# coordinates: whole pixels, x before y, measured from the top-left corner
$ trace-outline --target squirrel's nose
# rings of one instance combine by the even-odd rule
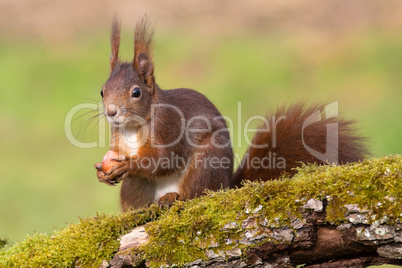
[[[117,110],[113,110],[115,111],[109,111],[107,112],[107,116],[113,117],[117,114]]]
[[[110,117],[114,117],[117,113],[118,111],[116,106],[114,105],[109,105],[109,106],[106,112],[106,115]]]

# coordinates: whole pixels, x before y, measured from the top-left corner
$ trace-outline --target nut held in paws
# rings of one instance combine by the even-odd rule
[[[106,173],[108,171],[118,162],[111,159],[116,159],[120,156],[119,155],[117,152],[113,151],[108,151],[105,155],[102,162],[102,171]]]

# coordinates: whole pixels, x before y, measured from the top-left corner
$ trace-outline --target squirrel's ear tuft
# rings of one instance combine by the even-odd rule
[[[151,53],[152,45],[153,29],[148,25],[148,21],[146,15],[140,20],[138,21],[135,29],[134,40],[134,54],[133,67],[136,72],[143,80],[153,93],[155,85],[154,72],[154,66],[152,60],[152,55]]]
[[[112,72],[114,68],[119,61],[118,55],[119,51],[120,39],[120,23],[116,17],[114,17],[113,20],[111,36],[111,47],[110,66],[110,72]]]

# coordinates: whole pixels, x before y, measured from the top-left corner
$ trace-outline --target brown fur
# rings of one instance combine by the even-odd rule
[[[113,20],[111,36],[111,50],[112,48],[110,59],[110,72],[112,72],[114,68],[119,61],[118,55],[119,51],[120,39],[120,22],[118,21],[116,17]]]
[[[138,22],[135,29],[134,40],[134,57],[133,64],[134,68],[143,79],[146,83],[148,87],[152,88],[153,91],[155,82],[153,71],[154,73],[154,66],[152,60],[152,46],[153,30],[149,28],[147,18],[145,17]]]
[[[141,144],[136,155],[131,155],[132,149],[127,145],[124,131],[121,127],[112,125],[111,149],[126,157],[105,174],[99,169],[97,174],[100,181],[111,185],[123,181],[121,192],[121,205],[123,210],[141,207],[153,202],[157,193],[158,186],[166,181],[177,182],[177,186],[179,199],[190,199],[202,194],[206,189],[217,190],[231,186],[231,178],[233,174],[233,154],[230,142],[230,138],[225,121],[214,105],[203,95],[190,89],[161,90],[154,82],[154,67],[151,54],[152,32],[147,27],[146,20],[142,19],[137,25],[135,32],[134,58],[132,63],[119,63],[118,58],[118,47],[112,47],[112,57],[114,64],[109,78],[103,88],[103,98],[105,113],[110,121],[120,117],[128,120],[134,116],[141,117],[142,121],[131,120],[126,127],[134,129]],[[226,168],[204,168],[198,161],[201,156],[219,159],[226,158],[229,162]],[[183,136],[174,145],[159,149],[157,145],[170,144],[181,135],[182,123],[186,125],[190,124],[193,129],[208,129],[203,132],[190,132],[188,137]],[[158,160],[171,158],[172,156],[180,158],[176,163],[172,158],[170,167],[162,167],[158,164]],[[118,22],[114,22],[112,33],[112,46],[117,43]],[[141,97],[137,99],[131,97],[131,93],[134,88],[139,88],[141,92]],[[168,192],[166,197],[161,196],[161,200],[171,200],[174,194]],[[203,116],[208,122],[201,120],[190,121],[198,116]],[[213,141],[225,145],[220,148],[213,146]],[[161,105],[165,104],[170,106],[151,109],[156,104]],[[171,105],[180,111],[181,115],[175,110],[170,108]],[[200,149],[197,145],[204,145]],[[218,131],[217,135],[213,134]],[[96,167],[100,166],[99,162]]]
[[[302,103],[298,103],[286,108],[285,106],[280,108],[272,115],[266,118],[270,119],[274,116],[277,121],[276,128],[276,140],[273,136],[274,132],[272,128],[273,124],[270,124],[271,132],[262,132],[261,129],[256,133],[252,141],[252,144],[262,145],[267,144],[268,146],[264,148],[254,148],[250,147],[247,152],[249,159],[260,158],[275,154],[276,160],[280,157],[284,158],[286,162],[285,168],[281,168],[273,167],[268,169],[260,168],[252,168],[246,165],[246,159],[245,157],[234,175],[234,182],[236,186],[241,186],[242,180],[261,180],[263,181],[275,179],[281,176],[284,172],[292,175],[296,172],[295,168],[301,165],[301,163],[309,163],[328,164],[324,159],[318,159],[308,152],[302,140],[302,128],[307,119],[314,113],[325,109],[325,105],[316,105],[308,106]],[[356,135],[353,121],[347,121],[334,117],[315,122],[304,129],[304,140],[306,145],[315,150],[321,153],[328,153],[332,156],[338,155],[338,163],[355,162],[363,159],[367,152],[364,143],[365,139]],[[327,148],[327,124],[338,124],[338,148],[331,147]],[[335,133],[329,133],[328,140],[336,139]],[[273,146],[273,139],[276,141],[276,147]],[[278,119],[284,116],[282,120]]]
[[[323,111],[324,105],[309,106],[298,104],[286,108],[282,107],[275,113],[277,118],[284,116],[283,120],[275,121],[269,132],[260,129],[253,139],[253,144],[261,145],[268,144],[266,148],[249,148],[248,153],[250,157],[263,158],[273,153],[277,156],[285,158],[286,164],[283,168],[252,168],[242,165],[233,176],[233,152],[226,123],[219,111],[205,96],[193,90],[181,88],[170,90],[162,90],[155,82],[151,50],[153,32],[148,29],[146,18],[138,23],[135,31],[134,58],[131,63],[120,63],[118,56],[120,37],[120,29],[118,21],[114,19],[111,37],[112,53],[110,64],[111,74],[102,91],[105,113],[112,126],[111,149],[119,153],[118,163],[105,173],[101,169],[101,163],[95,164],[99,181],[112,185],[122,181],[120,200],[123,211],[144,206],[156,200],[164,203],[193,198],[202,194],[206,189],[215,190],[241,185],[242,180],[267,180],[277,178],[284,172],[295,174],[293,168],[299,166],[301,162],[325,164],[325,159],[318,159],[308,152],[303,144],[301,131],[304,123],[314,111]],[[329,157],[339,154],[339,163],[361,160],[366,152],[361,139],[354,134],[352,122],[333,118],[328,118],[310,125],[304,130],[304,140],[308,146],[322,153],[326,153],[327,125],[337,123],[339,130],[339,150],[328,148]],[[128,132],[137,138],[139,148],[134,151],[127,141]],[[183,125],[190,126],[193,131],[187,132],[188,136],[181,136]],[[213,159],[224,160],[226,165],[212,166]],[[162,166],[158,161],[162,159],[169,159],[169,166]],[[177,143],[160,149],[160,145],[170,144],[177,139]],[[335,139],[334,133],[329,133],[329,139]],[[141,96],[132,95],[139,89]],[[155,109],[155,105],[166,105]],[[177,192],[166,192],[177,188]],[[174,157],[178,157],[180,161],[175,161]],[[195,120],[200,115],[203,119]],[[271,143],[274,139],[276,144]]]
[[[180,135],[181,120],[176,113],[164,108],[157,110],[154,116],[155,132],[152,137],[147,125],[141,127],[138,132],[139,140],[144,139],[144,144],[139,148],[137,156],[132,156],[125,168],[127,172],[124,177],[121,192],[121,203],[123,210],[141,207],[153,201],[154,193],[158,180],[162,180],[178,172],[181,177],[178,194],[181,200],[190,199],[200,195],[207,189],[215,190],[230,187],[233,170],[233,155],[231,147],[229,134],[226,129],[227,127],[223,119],[217,120],[211,119],[220,115],[216,108],[200,93],[187,89],[179,89],[164,91],[157,88],[155,98],[157,103],[168,103],[178,108],[185,116],[186,124],[193,116],[202,115],[210,119],[213,131],[222,130],[219,136],[222,144],[228,144],[228,146],[218,149],[211,144],[211,134],[197,133],[190,135],[190,140],[197,144],[204,144],[206,148],[195,148],[188,144],[188,140],[184,137],[176,144],[163,149],[157,148],[151,144],[170,144]],[[118,128],[112,128],[112,136],[111,149],[127,156],[131,155],[130,150],[122,141],[121,133]],[[198,162],[201,157],[212,157],[229,159],[228,168],[205,168]],[[182,162],[174,163],[167,168],[156,165],[158,159],[168,158],[173,154],[189,162],[186,166]],[[162,201],[171,199],[162,196]],[[148,159],[144,162],[137,162],[142,159]],[[147,132],[148,136],[142,136]],[[199,128],[205,129],[205,126]]]

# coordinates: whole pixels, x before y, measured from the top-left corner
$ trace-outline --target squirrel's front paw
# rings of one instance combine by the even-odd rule
[[[102,163],[97,163],[96,162],[95,167],[97,170],[97,176],[99,181],[106,184],[114,186],[115,185],[124,179],[128,174],[128,166],[129,166],[127,161],[120,161],[106,172],[105,173],[102,169]]]
[[[170,208],[176,200],[181,200],[180,196],[178,193],[174,192],[170,192],[164,195],[165,196],[160,197],[158,201],[158,205],[160,208],[165,207]]]

